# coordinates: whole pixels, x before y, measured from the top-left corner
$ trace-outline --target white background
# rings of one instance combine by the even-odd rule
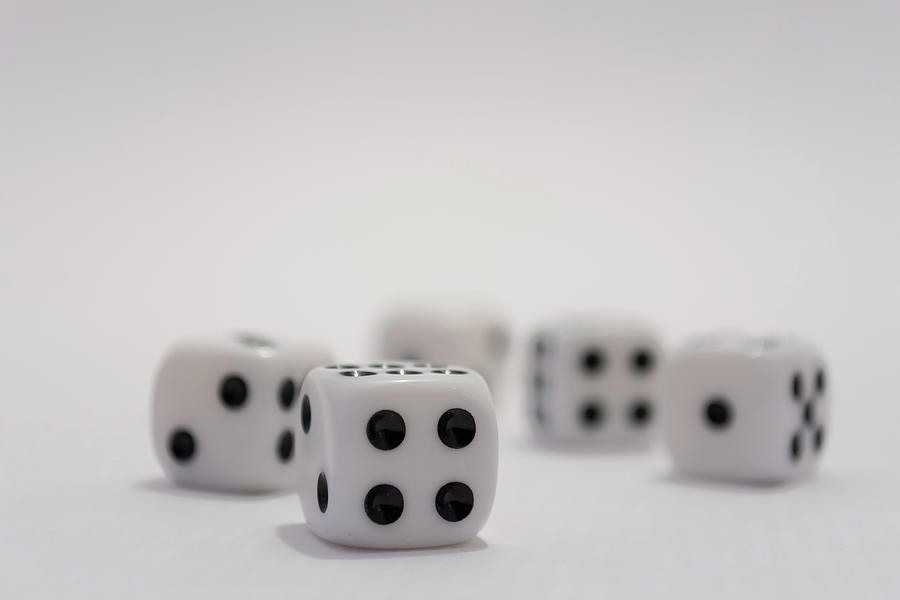
[[[465,2],[443,7],[366,2],[347,4],[180,2],[33,2],[2,0],[0,15],[0,596],[91,597],[363,596],[367,598],[553,597],[897,597],[900,590],[900,475],[897,340],[900,336],[900,6],[895,3]],[[835,403],[833,433],[820,477],[800,485],[763,489],[698,484],[673,477],[664,453],[609,455],[553,453],[533,448],[521,425],[519,362],[513,364],[501,398],[501,480],[494,514],[479,539],[456,549],[384,553],[347,550],[318,541],[305,530],[296,497],[230,498],[174,490],[162,481],[148,441],[149,392],[155,363],[168,344],[185,333],[246,327],[321,340],[347,359],[366,356],[380,311],[414,293],[482,298],[505,310],[521,339],[536,320],[570,308],[621,308],[652,317],[674,343],[690,332],[729,325],[797,331],[818,340],[830,357]]]

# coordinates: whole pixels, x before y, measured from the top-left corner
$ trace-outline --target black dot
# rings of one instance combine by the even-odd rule
[[[376,375],[376,373],[372,371],[356,370],[348,370],[346,371],[341,371],[340,374],[344,376],[353,377],[360,377],[367,376]]]
[[[311,407],[310,400],[308,395],[304,395],[301,404],[301,426],[304,433],[308,433],[311,425]]]
[[[582,426],[589,429],[593,429],[599,427],[602,423],[604,419],[604,412],[602,404],[596,401],[591,400],[584,403],[581,407],[579,413],[579,420]]]
[[[537,372],[539,373],[534,373],[533,378],[533,385],[535,390],[539,392],[543,390],[545,385],[544,379],[541,373]]]
[[[547,343],[544,338],[540,337],[534,343],[534,352],[535,356],[539,358],[544,356],[548,352]]]
[[[285,430],[280,436],[277,445],[277,453],[278,457],[281,462],[287,462],[292,458],[294,450],[294,436],[291,431]]]
[[[815,421],[815,410],[813,402],[809,401],[805,406],[803,412],[803,418],[805,423],[810,426],[813,426]]]
[[[456,369],[436,369],[431,372],[437,374],[454,375],[467,374],[467,371]]]
[[[196,453],[196,445],[193,434],[185,429],[176,429],[171,434],[169,438],[169,451],[175,461],[180,463],[184,463],[190,461]]]
[[[801,400],[803,396],[803,384],[802,375],[799,373],[794,373],[791,382],[791,389],[792,395],[795,400]]]
[[[279,390],[279,400],[281,407],[285,410],[289,410],[295,402],[296,387],[294,382],[291,378],[287,378],[282,381]]]
[[[376,448],[382,450],[391,450],[399,446],[404,440],[406,431],[405,423],[401,415],[394,411],[388,410],[380,410],[371,416],[367,423],[366,434],[371,444]]]
[[[580,361],[582,370],[589,375],[595,375],[600,373],[604,369],[606,360],[604,353],[599,349],[595,348],[591,348],[586,350],[582,353]]]
[[[629,410],[628,418],[631,424],[636,427],[641,428],[646,426],[653,420],[653,405],[648,401],[644,399],[640,399],[633,402]]]
[[[630,365],[633,372],[639,375],[645,375],[652,371],[655,364],[655,359],[653,354],[649,349],[641,348],[633,352],[630,359]]]
[[[825,392],[826,384],[826,378],[824,370],[820,369],[816,372],[815,379],[815,386],[817,393],[821,394]]]
[[[456,522],[463,520],[471,513],[474,503],[474,497],[471,488],[466,484],[459,482],[453,482],[443,485],[437,493],[435,500],[436,509],[440,516],[447,521]]]
[[[791,460],[795,462],[799,460],[802,456],[803,447],[802,446],[802,437],[800,431],[792,436],[790,444],[790,454]]]
[[[219,397],[225,407],[231,410],[236,410],[242,407],[246,403],[248,395],[248,388],[243,378],[234,374],[228,374],[221,382],[219,388]]]
[[[824,443],[824,439],[825,433],[824,428],[820,426],[820,427],[815,430],[813,441],[814,450],[817,452],[820,451]]]
[[[460,408],[456,408],[445,411],[440,418],[437,427],[437,431],[440,439],[446,446],[456,449],[462,448],[470,444],[474,438],[476,433],[476,423],[470,412]]]
[[[317,495],[318,505],[322,513],[326,513],[328,502],[328,489],[327,480],[324,472],[321,472],[318,477],[317,484]]]
[[[730,426],[733,417],[731,408],[727,400],[721,397],[712,397],[706,404],[704,410],[704,414],[707,424],[715,430],[722,430]]]
[[[368,517],[377,524],[382,525],[388,525],[398,520],[402,514],[404,505],[403,496],[399,489],[394,486],[387,484],[380,484],[375,486],[367,493],[364,503],[364,509]]]

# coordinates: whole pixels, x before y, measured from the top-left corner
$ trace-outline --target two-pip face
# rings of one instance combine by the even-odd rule
[[[829,413],[829,379],[824,359],[815,347],[800,340],[784,337],[732,337],[726,338],[708,338],[688,345],[674,355],[665,388],[666,438],[676,467],[686,473],[701,476],[753,482],[780,482],[799,478],[811,472],[817,463],[826,442]]]
[[[541,329],[532,339],[528,386],[530,390],[531,403],[529,411],[534,431],[540,438],[550,441],[573,442],[646,442],[653,435],[658,417],[659,374],[662,370],[663,354],[660,344],[649,329],[639,325],[603,320],[574,319],[563,321]]]

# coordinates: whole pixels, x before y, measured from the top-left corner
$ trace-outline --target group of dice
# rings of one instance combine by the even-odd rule
[[[828,380],[824,358],[815,345],[793,336],[778,335],[758,337],[732,332],[699,336],[682,345],[668,360],[654,332],[638,323],[570,318],[538,330],[530,343],[530,419],[538,439],[554,443],[577,442],[608,445],[648,445],[661,421],[671,458],[681,472],[694,476],[752,483],[778,483],[797,479],[809,473],[817,463],[823,447],[829,414]]]
[[[382,330],[380,348],[389,361],[332,364],[331,354],[319,345],[276,342],[257,335],[245,334],[180,342],[165,355],[157,374],[153,404],[153,436],[156,453],[167,475],[178,484],[234,492],[258,492],[297,488],[308,527],[322,538],[346,545],[377,548],[423,547],[456,543],[475,536],[489,516],[496,488],[498,456],[497,422],[489,384],[495,387],[509,348],[509,336],[501,321],[488,314],[404,313],[389,319]],[[690,474],[754,482],[786,482],[810,471],[821,451],[828,413],[825,365],[813,346],[793,338],[720,335],[697,338],[666,359],[661,345],[648,327],[616,320],[578,317],[562,319],[538,330],[529,343],[529,413],[536,436],[545,443],[646,446],[663,420],[669,449],[677,467]]]

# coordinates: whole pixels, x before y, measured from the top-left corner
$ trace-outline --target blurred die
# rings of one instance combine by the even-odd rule
[[[799,338],[787,336],[757,337],[733,334],[716,334],[694,339],[674,354],[665,385],[666,437],[671,455],[677,469],[689,475],[753,483],[776,483],[789,481],[808,475],[816,468],[824,447],[830,414],[829,377],[824,357],[816,346]]]
[[[304,376],[311,368],[331,361],[329,353],[318,345],[274,341],[252,333],[182,340],[166,353],[157,372],[152,407],[152,433],[155,452],[167,476],[178,484],[235,492],[264,492],[293,488],[296,479],[294,460],[295,431],[299,418],[297,394]]]
[[[582,315],[561,318],[542,327],[533,335],[530,343],[526,385],[529,391],[529,413],[534,433],[541,441],[570,443],[646,445],[656,433],[659,414],[659,386],[664,357],[661,344],[651,328],[639,322],[609,317]]]
[[[485,308],[434,306],[423,306],[396,309],[384,321],[379,333],[377,345],[379,353],[385,357],[416,362],[453,363],[470,368],[478,372],[493,389],[498,383],[509,352],[510,335],[504,320],[498,315]]]

